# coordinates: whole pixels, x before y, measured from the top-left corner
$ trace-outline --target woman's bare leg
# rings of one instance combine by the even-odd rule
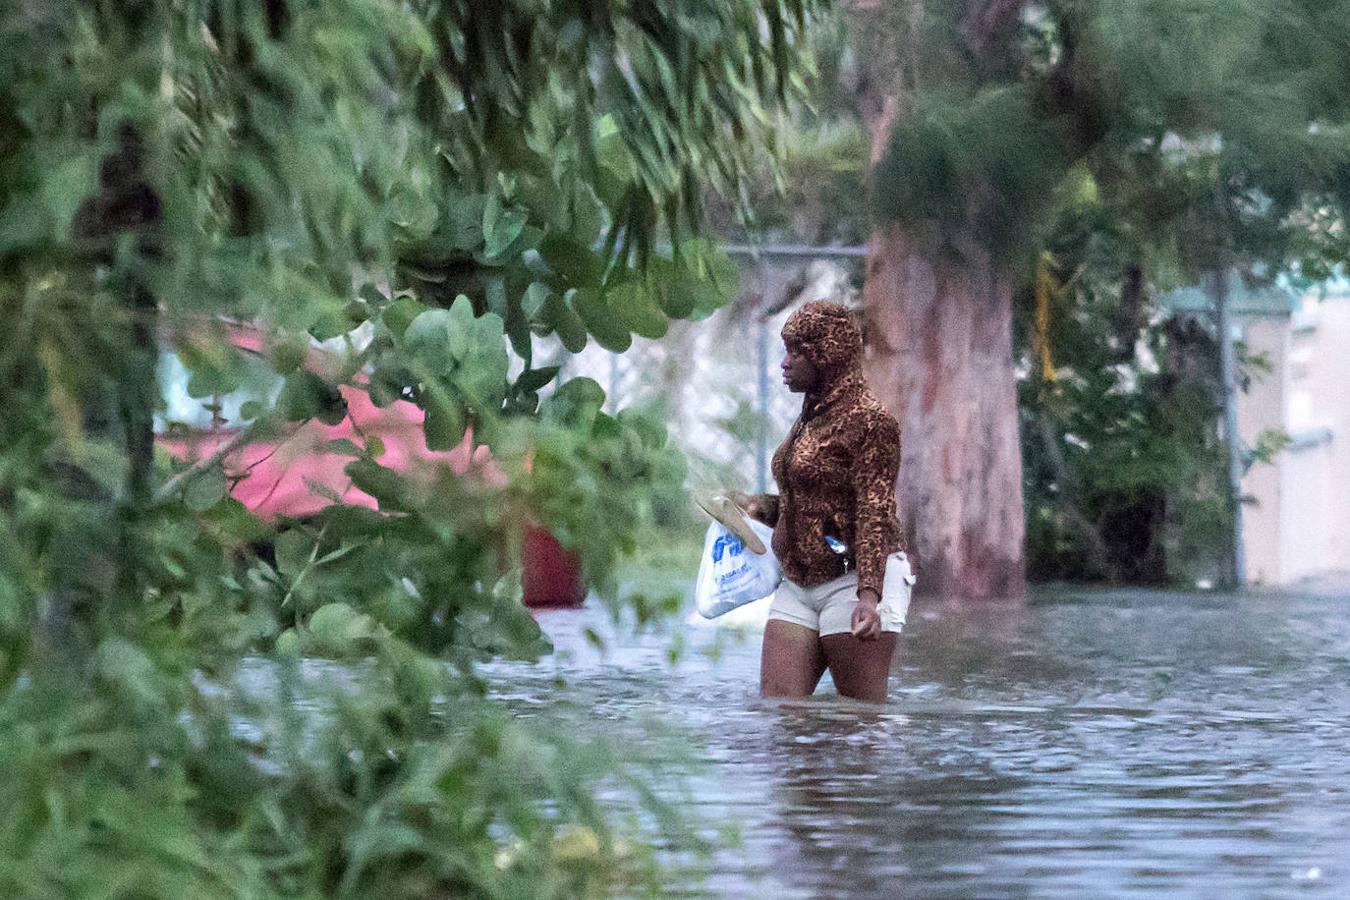
[[[820,639],[826,661],[839,694],[854,699],[877,703],[886,702],[888,679],[895,643],[895,634],[884,631],[877,639],[862,641],[849,634],[834,634],[825,636]]]
[[[761,666],[761,695],[769,697],[805,698],[814,692],[825,670],[826,662],[818,633],[799,624],[771,618],[766,625],[762,647]]]

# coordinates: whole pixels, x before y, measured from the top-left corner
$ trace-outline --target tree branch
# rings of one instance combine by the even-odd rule
[[[1058,484],[1057,504],[1061,512],[1078,533],[1083,542],[1086,555],[1086,566],[1089,574],[1115,581],[1118,577],[1110,562],[1108,549],[1099,527],[1086,516],[1078,505],[1073,481],[1059,443],[1060,439],[1047,411],[1038,410],[1039,429],[1047,460]]]
[[[1133,358],[1136,339],[1143,325],[1144,309],[1144,294],[1143,267],[1137,262],[1131,262],[1125,268],[1117,323],[1118,361],[1127,362]]]
[[[260,437],[264,429],[256,423],[241,430],[208,456],[201,459],[165,481],[154,494],[151,501],[152,505],[159,505],[168,501],[192,478],[220,463],[229,455],[251,441]],[[304,422],[292,424],[286,431],[283,442],[294,434]]]

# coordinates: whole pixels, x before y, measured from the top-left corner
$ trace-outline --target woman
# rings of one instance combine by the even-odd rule
[[[762,649],[761,690],[764,696],[805,697],[812,694],[827,667],[841,696],[874,702],[884,702],[895,636],[902,628],[909,596],[903,581],[909,573],[895,512],[894,489],[901,454],[898,423],[869,392],[861,374],[862,337],[851,312],[839,303],[809,302],[789,318],[782,333],[787,355],[782,367],[788,390],[805,394],[801,414],[774,457],[772,470],[782,495],[736,496],[748,514],[774,528],[773,546],[785,576],[772,601]]]

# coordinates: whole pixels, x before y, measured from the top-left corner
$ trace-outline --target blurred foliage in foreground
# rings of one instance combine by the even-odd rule
[[[370,0],[85,3],[18,0],[0,9],[0,668],[0,892],[8,896],[317,897],[544,896],[652,888],[651,859],[625,847],[591,794],[595,784],[631,777],[611,753],[514,720],[493,704],[474,664],[497,655],[531,658],[548,648],[520,601],[514,566],[521,523],[539,520],[582,556],[593,585],[613,599],[615,556],[631,549],[654,489],[676,490],[682,471],[659,424],[634,414],[604,415],[599,385],[533,364],[537,338],[626,349],[633,333],[657,338],[671,319],[704,317],[734,289],[728,265],[692,232],[704,180],[735,198],[748,171],[773,159],[773,117],[800,84],[799,40],[813,3],[745,0],[669,8],[663,3],[387,3]],[[226,494],[235,472],[227,455],[173,461],[155,447],[157,352],[171,345],[188,366],[193,397],[231,393],[247,368],[224,320],[256,326],[260,355],[285,381],[279,393],[242,406],[240,442],[282,439],[303,421],[343,422],[350,389],[424,410],[427,448],[485,445],[497,474],[404,478],[375,436],[334,443],[356,485],[379,501],[379,511],[333,505],[305,522],[261,523]],[[319,685],[321,710],[295,705],[314,654],[351,660],[349,680]],[[235,676],[244,657],[266,658],[270,698],[260,709],[241,709]],[[342,345],[313,366],[311,338]],[[647,815],[677,837],[677,825],[655,804]]]

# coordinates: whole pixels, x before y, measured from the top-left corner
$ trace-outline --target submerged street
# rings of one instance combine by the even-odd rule
[[[614,632],[599,608],[540,614],[557,652],[537,665],[495,664],[492,680],[519,716],[556,713],[586,736],[610,738],[652,772],[665,796],[689,799],[701,833],[719,846],[703,874],[691,864],[685,886],[691,893],[771,897],[1020,896],[1343,896],[1350,887],[1350,654],[1350,586],[1340,584],[1294,592],[1240,595],[1064,590],[1037,593],[1028,609],[962,613],[916,607],[899,648],[888,707],[875,711],[839,700],[827,679],[815,699],[776,704],[757,698],[758,638],[670,623],[687,641],[678,664],[669,664],[670,634]],[[602,654],[583,635],[588,627],[607,635]],[[730,845],[718,829],[739,826],[741,846]]]

